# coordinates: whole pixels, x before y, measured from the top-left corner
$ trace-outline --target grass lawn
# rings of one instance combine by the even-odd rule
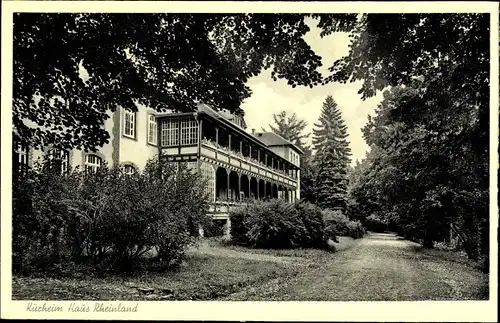
[[[233,250],[247,253],[269,255],[280,257],[306,258],[311,260],[320,257],[320,258],[330,253],[326,251],[318,249],[313,249],[309,248],[305,249],[300,248],[294,249],[251,249],[244,247],[227,244],[225,244],[218,239],[214,239],[208,238],[207,242],[210,246],[217,247],[222,247]],[[339,236],[339,243],[336,243],[335,245],[337,252],[348,249],[354,245],[357,241],[349,237]]]
[[[129,278],[116,276],[104,278],[87,277],[54,279],[48,278],[33,278],[17,277],[13,279],[13,299],[36,300],[155,300],[161,299],[184,300],[207,300],[229,294],[247,285],[260,283],[284,274],[293,274],[293,266],[286,266],[276,263],[262,262],[239,258],[219,257],[204,255],[191,255],[184,266],[175,272],[157,273],[151,273]]]
[[[225,246],[222,242],[211,239],[205,239],[198,248],[189,251],[187,261],[182,267],[175,271],[163,273],[147,273],[139,276],[129,277],[114,276],[103,278],[90,277],[86,274],[81,277],[64,278],[14,277],[12,288],[13,299],[18,300],[151,300],[211,300],[224,297],[249,287],[261,285],[273,280],[287,280],[317,264],[319,259],[323,257],[332,257],[331,253],[325,251],[308,249],[285,250],[269,250],[249,249],[241,247]],[[341,240],[338,249],[351,245],[352,241],[348,238]]]

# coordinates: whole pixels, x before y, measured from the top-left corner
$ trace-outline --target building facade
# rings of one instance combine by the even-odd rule
[[[104,126],[110,135],[110,141],[95,153],[76,150],[55,150],[48,147],[43,150],[31,150],[25,147],[18,147],[13,157],[13,169],[21,171],[31,166],[33,162],[47,154],[52,158],[59,160],[62,172],[68,167],[95,170],[106,162],[110,167],[122,165],[126,172],[136,172],[144,168],[150,158],[160,158],[173,164],[186,163],[188,167],[201,173],[207,184],[206,188],[210,196],[211,212],[215,219],[227,219],[229,210],[248,199],[282,198],[292,202],[300,199],[300,156],[302,152],[299,148],[276,134],[268,132],[261,133],[247,132],[244,119],[225,111],[219,112],[203,104],[198,104],[198,111],[190,113],[157,113],[153,110],[140,105],[135,113],[120,108],[109,116]]]

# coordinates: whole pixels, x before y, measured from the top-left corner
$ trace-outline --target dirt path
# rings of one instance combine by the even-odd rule
[[[246,290],[230,296],[226,300],[276,300],[285,301],[289,300],[314,301],[375,301],[448,300],[483,299],[487,296],[487,276],[459,259],[443,259],[438,252],[424,250],[415,243],[401,239],[391,234],[372,234],[361,240],[354,248],[334,254],[325,261],[320,268],[306,271],[291,279],[285,280],[276,280],[259,287]]]

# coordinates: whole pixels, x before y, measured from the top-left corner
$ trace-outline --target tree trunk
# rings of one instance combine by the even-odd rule
[[[480,242],[481,234],[481,227],[476,215],[472,215],[472,224],[470,230],[471,233],[470,238],[468,242],[468,248],[466,249],[467,253],[469,259],[475,260],[479,260],[479,258],[481,247],[481,240]]]
[[[483,222],[481,226],[480,235],[480,258],[481,266],[484,272],[489,272],[489,221],[487,220],[483,220]]]
[[[423,247],[425,248],[432,249],[434,247],[434,243],[430,238],[429,240],[426,236],[426,238],[424,238],[423,243]]]

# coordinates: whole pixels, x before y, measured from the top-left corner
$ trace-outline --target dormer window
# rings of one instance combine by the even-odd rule
[[[241,126],[241,118],[237,116],[234,116],[234,123],[238,125],[239,126]]]

